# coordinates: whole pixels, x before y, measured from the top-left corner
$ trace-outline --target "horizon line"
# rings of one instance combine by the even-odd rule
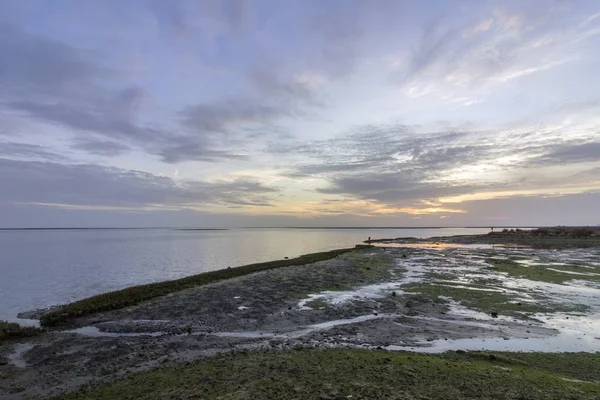
[[[561,226],[565,227],[600,226],[600,225],[523,225],[520,226],[512,225],[495,226],[485,225],[483,226],[253,226],[227,227],[189,227],[167,226],[145,227],[4,227],[0,227],[0,231],[29,230],[147,230],[158,229],[181,230],[204,230],[208,231],[213,230],[250,229],[347,229],[358,230],[361,229],[385,229],[389,230],[394,229],[493,229],[505,229],[509,228],[518,229],[525,228],[529,229]]]

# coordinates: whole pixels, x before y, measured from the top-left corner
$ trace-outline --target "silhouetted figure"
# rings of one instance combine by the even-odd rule
[[[371,241],[371,237],[368,237],[368,241],[367,241],[370,245]]]

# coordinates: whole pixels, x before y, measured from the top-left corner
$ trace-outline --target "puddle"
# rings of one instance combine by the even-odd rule
[[[572,271],[556,269],[552,268],[545,268],[548,270],[561,273],[576,275],[583,276],[589,276],[591,277],[600,276],[600,274],[594,273],[584,273]]]
[[[26,368],[27,364],[25,360],[21,357],[27,352],[35,347],[35,345],[27,343],[25,344],[21,344],[16,346],[12,354],[8,356],[9,359],[12,364],[19,368]]]
[[[532,316],[536,320],[541,321],[530,326],[521,325],[530,329],[527,338],[512,338],[505,334],[494,338],[454,339],[449,340],[423,341],[414,346],[405,346],[393,345],[386,347],[387,350],[398,351],[410,351],[430,353],[439,353],[451,350],[457,350],[474,351],[478,350],[495,351],[553,352],[600,352],[600,314],[576,315],[564,313],[543,314],[539,313]],[[457,321],[439,320],[444,322],[483,327],[489,329],[508,330],[506,325],[492,326],[493,321],[501,321],[524,324],[523,322],[508,316],[501,315],[497,318],[493,318],[488,314],[472,310],[450,300],[451,315],[473,318],[465,321]],[[437,320],[439,319],[425,316],[412,317],[427,320]],[[547,335],[553,330],[558,333],[554,335]]]
[[[212,333],[211,336],[224,337],[249,338],[250,339],[273,338],[277,336],[273,333],[269,332],[253,331],[242,331],[240,332],[222,332]]]
[[[328,329],[338,326],[352,324],[376,319],[396,317],[400,315],[390,314],[381,314],[377,315],[373,314],[366,315],[360,316],[354,318],[334,320],[312,325],[310,325],[306,330],[314,331]]]
[[[138,332],[112,332],[102,331],[98,328],[94,326],[87,326],[75,329],[63,331],[66,333],[74,333],[90,337],[144,337],[142,336],[155,337],[162,336],[167,334],[167,332]]]
[[[451,350],[455,350],[476,351],[480,350],[489,351],[507,351],[538,352],[596,352],[600,351],[600,340],[592,338],[573,337],[569,335],[560,334],[556,336],[544,338],[514,339],[493,338],[479,339],[468,339],[440,340],[432,342],[422,342],[420,346],[403,346],[393,345],[385,347],[387,350],[398,351],[411,351],[427,353],[440,353]]]
[[[499,288],[481,288],[469,286],[461,285],[442,284],[436,283],[431,284],[435,286],[454,288],[471,290],[476,291],[492,292],[501,293],[505,291]]]
[[[360,299],[373,299],[382,298],[388,295],[388,292],[395,291],[399,294],[401,294],[400,288],[404,283],[402,280],[397,282],[388,282],[380,284],[369,285],[357,288],[353,290],[341,291],[325,291],[315,294],[309,294],[307,298],[299,301],[297,306],[301,310],[311,310],[313,309],[306,304],[316,300],[322,300],[333,305],[338,305],[350,301]]]
[[[321,323],[310,325],[298,330],[287,332],[278,333],[262,331],[223,332],[213,333],[210,335],[222,337],[235,337],[256,339],[265,338],[281,338],[285,339],[298,338],[302,337],[317,331],[327,330],[337,326],[357,323],[376,319],[397,317],[401,315],[391,314],[381,314],[377,315],[373,314],[369,314],[353,318],[328,321]]]

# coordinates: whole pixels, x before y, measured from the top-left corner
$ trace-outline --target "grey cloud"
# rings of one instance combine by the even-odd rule
[[[63,155],[52,152],[43,146],[23,143],[9,142],[0,142],[0,157],[35,159],[39,159],[51,161],[64,161],[68,159]]]
[[[439,181],[445,170],[462,164],[466,160],[472,162],[489,157],[491,146],[466,145],[462,143],[471,133],[454,131],[433,133],[427,135],[415,135],[410,127],[399,125],[381,127],[373,126],[363,127],[341,139],[302,145],[290,151],[311,155],[316,158],[314,163],[301,165],[292,169],[289,174],[290,177],[320,176],[330,181],[330,186],[317,190],[324,194],[344,194],[391,204],[408,203],[416,200],[463,193],[474,188],[468,185],[453,185]]]
[[[135,142],[155,141],[165,137],[169,133],[152,128],[138,126],[125,115],[120,112],[113,112],[117,107],[118,101],[101,103],[101,99],[97,99],[99,103],[95,104],[43,103],[36,101],[13,101],[8,103],[13,109],[22,111],[41,120],[61,124],[77,130],[83,130],[98,133],[113,138]]]
[[[140,111],[149,96],[141,87],[129,86],[119,89],[107,89],[120,86],[120,71],[104,67],[98,55],[55,41],[27,34],[16,29],[3,27],[0,33],[11,33],[0,36],[0,53],[6,62],[0,63],[0,107],[33,120],[52,123],[67,127],[73,131],[72,148],[100,155],[109,156],[137,148],[159,157],[165,162],[172,163],[189,160],[210,161],[246,158],[234,147],[240,142],[277,128],[277,121],[282,118],[297,118],[311,97],[309,89],[297,83],[274,79],[266,69],[249,75],[250,82],[258,92],[252,96],[219,102],[187,106],[178,113],[180,126],[167,129],[158,125],[140,120]],[[221,141],[217,138],[223,135],[234,136],[236,140]],[[110,76],[110,85],[105,85]]]
[[[124,153],[130,150],[130,147],[118,142],[112,141],[92,139],[78,139],[71,147],[78,150],[83,150],[90,154],[105,156],[112,156]]]
[[[456,131],[431,133],[424,135],[416,135],[411,127],[400,125],[396,126],[371,126],[360,128],[356,131],[338,139],[301,145],[289,148],[273,146],[272,152],[291,152],[309,155],[321,160],[321,162],[299,166],[294,173],[301,175],[309,174],[356,172],[369,171],[375,173],[385,173],[392,169],[413,175],[417,172],[422,175],[459,164],[467,159],[472,161],[487,157],[492,147],[485,144],[480,145],[462,144],[472,133]]]
[[[111,70],[98,64],[97,60],[89,52],[66,45],[59,42],[28,34],[6,25],[0,25],[0,52],[3,60],[0,64],[0,87],[13,93],[24,94],[32,92],[36,95],[63,95],[76,96],[82,84],[89,85],[96,79],[112,76]]]
[[[234,158],[242,159],[245,157],[227,150],[219,150],[214,148],[209,137],[201,134],[216,131],[222,131],[233,124],[238,124],[244,119],[260,118],[258,114],[253,114],[253,110],[247,109],[234,111],[223,108],[219,114],[217,106],[209,106],[199,109],[188,109],[186,123],[190,129],[194,127],[200,129],[200,134],[191,135],[177,134],[158,128],[143,126],[136,123],[128,110],[134,107],[135,100],[128,96],[119,96],[111,101],[103,102],[97,98],[97,104],[43,104],[32,101],[10,102],[12,108],[27,112],[43,120],[64,125],[77,130],[81,130],[101,135],[109,140],[89,139],[80,135],[74,139],[73,148],[87,151],[91,153],[108,156],[123,153],[134,147],[141,148],[152,154],[158,155],[163,162],[172,163],[189,160],[204,161],[215,161]]]
[[[50,162],[20,161],[0,158],[0,179],[2,186],[0,202],[7,204],[45,203],[58,205],[124,207],[140,208],[146,206],[161,206],[183,208],[195,205],[220,204],[227,206],[246,205],[264,206],[269,205],[269,195],[276,193],[276,188],[268,187],[250,178],[241,178],[232,182],[202,182],[196,181],[176,182],[169,177],[159,176],[144,172],[111,168],[88,164],[70,165]]]
[[[255,69],[250,75],[251,81],[258,90],[268,99],[277,99],[277,101],[283,101],[283,103],[289,107],[291,102],[298,101],[313,102],[312,96],[313,94],[307,86],[297,82],[286,81],[279,78],[272,71],[264,69]]]
[[[250,2],[246,0],[229,0],[225,1],[215,0],[205,0],[201,2],[192,2],[181,0],[173,0],[166,2],[159,0],[153,0],[147,3],[150,11],[154,14],[157,20],[164,22],[168,28],[177,35],[182,36],[190,34],[195,29],[200,28],[206,30],[205,35],[213,35],[225,31],[228,33],[235,33],[241,30],[251,11]],[[214,25],[218,25],[221,30],[215,31]],[[213,31],[209,30],[212,25]],[[198,23],[199,19],[203,23]]]
[[[190,106],[182,111],[183,122],[188,128],[197,130],[201,132],[220,133],[228,133],[232,127],[236,127],[242,124],[265,123],[282,116],[288,115],[288,111],[279,107],[257,103],[251,100],[233,100],[218,104],[213,104]]]
[[[169,133],[155,128],[140,126],[135,120],[138,108],[147,94],[139,87],[130,87],[119,90],[102,89],[102,83],[108,78],[118,78],[118,72],[103,66],[97,55],[56,41],[28,34],[14,28],[2,27],[0,31],[0,53],[7,62],[0,63],[0,87],[4,88],[0,96],[0,104],[9,109],[26,115],[36,120],[64,125],[77,131],[88,131],[108,137],[113,140],[126,141],[139,146],[152,141],[160,140]]]
[[[229,160],[233,159],[244,160],[248,158],[248,156],[244,154],[238,154],[230,151],[214,150],[207,146],[203,140],[195,140],[187,138],[182,138],[173,145],[166,145],[159,151],[162,161],[169,163],[176,163],[190,160],[201,161],[208,161]]]
[[[538,134],[534,130],[521,132],[519,141],[499,139],[495,140],[481,140],[485,137],[497,137],[495,132],[462,131],[456,130],[415,134],[415,128],[399,125],[395,126],[366,126],[337,139],[314,142],[286,148],[282,146],[272,147],[271,152],[292,152],[311,157],[313,161],[289,169],[289,178],[318,176],[328,181],[330,185],[317,189],[322,194],[347,195],[394,205],[407,205],[421,199],[430,199],[485,190],[521,189],[528,186],[542,187],[552,181],[552,177],[541,178],[536,175],[535,181],[528,180],[526,170],[544,165],[558,165],[583,161],[600,161],[600,148],[595,144],[578,144],[566,143],[561,139],[525,146],[520,145]],[[515,175],[508,181],[491,177],[489,181],[477,180],[459,180],[448,175],[454,170],[474,165],[490,165],[498,170],[514,171],[518,170],[525,174],[520,179]],[[520,161],[513,161],[509,164],[496,161],[508,156],[522,156]],[[546,154],[537,159],[531,159],[531,154]],[[584,182],[584,178],[573,176],[574,181]]]
[[[422,199],[429,199],[446,196],[461,194],[472,190],[475,186],[465,185],[456,185],[440,183],[428,183],[421,180],[419,176],[407,176],[403,173],[389,172],[390,173],[370,174],[365,174],[353,176],[337,177],[331,178],[331,187],[318,189],[319,193],[330,194],[350,194],[364,199],[373,200],[389,204],[407,204]]]
[[[565,163],[571,163],[591,161],[600,162],[600,142],[592,142],[594,143],[589,143],[567,146],[562,147],[544,156],[543,159],[548,163],[556,164]]]

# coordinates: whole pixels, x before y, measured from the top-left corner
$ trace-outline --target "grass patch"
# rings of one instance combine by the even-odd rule
[[[578,266],[566,265],[538,265],[524,266],[512,260],[507,260],[489,259],[486,261],[493,266],[492,270],[507,273],[512,277],[523,278],[535,281],[539,281],[562,284],[563,282],[575,279],[594,281],[600,282],[600,276],[592,275],[585,275],[569,274],[568,272],[587,273],[596,273],[597,270]],[[554,270],[562,270],[567,272],[559,272]],[[547,269],[552,268],[553,270]]]
[[[362,254],[359,255],[363,257],[362,258],[359,264],[359,269],[362,274],[366,279],[373,280],[383,280],[391,277],[389,269],[390,261],[389,257],[385,256],[378,255],[378,256],[371,255],[367,257]]]
[[[42,325],[48,327],[62,325],[77,318],[97,313],[119,309],[135,305],[148,300],[183,290],[261,271],[290,266],[309,264],[334,258],[342,254],[357,250],[353,248],[349,248],[309,254],[294,258],[253,264],[203,273],[179,279],[136,286],[94,296],[65,305],[59,309],[43,315],[40,320]]]
[[[441,281],[452,281],[457,282],[456,279],[458,278],[457,274],[448,273],[436,272],[426,272],[425,275],[428,278],[432,280]]]
[[[544,313],[562,311],[583,311],[583,306],[575,308],[561,304],[534,304],[526,302],[522,302],[507,293],[477,290],[472,290],[467,287],[457,287],[423,283],[413,283],[402,288],[407,292],[419,293],[432,299],[440,298],[440,296],[449,297],[469,308],[478,310],[489,313],[493,312],[504,313],[524,312],[527,313]],[[476,284],[471,288],[476,289]]]
[[[301,349],[282,351],[256,351],[232,353],[177,366],[135,374],[123,380],[98,386],[82,393],[72,393],[65,396],[65,400],[88,399],[157,399],[210,398],[235,399],[413,399],[454,400],[470,398],[489,399],[593,399],[600,395],[600,383],[569,382],[562,378],[586,380],[595,378],[590,373],[600,370],[599,356],[589,354],[527,355],[504,353],[489,354],[477,353],[433,355],[353,349]]]
[[[4,341],[13,339],[17,339],[34,336],[41,332],[41,329],[34,327],[23,327],[16,323],[12,323],[4,321],[0,321],[0,345]]]
[[[518,245],[544,249],[584,248],[596,247],[600,247],[600,237],[579,238],[559,237],[521,237],[513,236],[497,237],[486,235],[456,235],[458,236],[447,237],[429,238],[432,240],[451,243],[474,244],[491,244]]]
[[[314,309],[326,308],[328,305],[328,304],[325,300],[321,299],[315,299],[305,303],[306,306],[311,308]]]

